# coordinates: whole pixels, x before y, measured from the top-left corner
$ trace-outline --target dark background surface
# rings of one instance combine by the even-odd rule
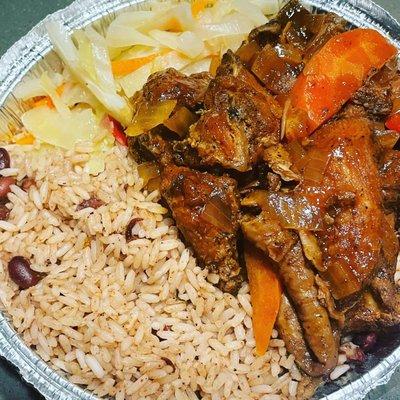
[[[16,41],[22,36],[26,34],[32,27],[47,15],[72,3],[72,0],[0,0],[0,56]],[[17,370],[6,361],[0,358],[0,400],[39,400],[44,399],[33,388],[22,381]],[[379,388],[374,391],[368,396],[368,400],[400,400],[400,371],[398,371],[388,385]],[[400,0],[374,0],[379,4],[389,11],[394,17],[400,19]]]

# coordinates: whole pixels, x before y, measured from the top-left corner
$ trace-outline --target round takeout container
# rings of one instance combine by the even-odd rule
[[[36,76],[47,67],[57,68],[60,62],[52,51],[52,47],[46,32],[45,23],[49,21],[60,21],[71,31],[95,23],[98,29],[104,30],[117,13],[128,8],[139,9],[147,0],[76,0],[72,5],[47,17],[9,49],[0,60],[0,130],[5,129],[10,121],[17,126],[21,124],[19,117],[24,110],[12,94],[13,89],[24,77]],[[24,380],[41,392],[46,399],[57,400],[75,399],[92,400],[98,398],[88,391],[69,382],[66,378],[55,372],[28,347],[14,330],[7,316],[0,312],[0,354],[18,368]],[[375,351],[362,366],[353,369],[338,381],[328,383],[319,389],[313,398],[329,400],[362,400],[373,388],[387,383],[400,363],[400,332],[383,339]],[[335,12],[356,26],[375,28],[385,35],[400,49],[400,24],[385,11],[370,0],[304,0],[303,3],[317,9]]]

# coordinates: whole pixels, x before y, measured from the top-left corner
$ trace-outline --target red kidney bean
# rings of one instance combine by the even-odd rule
[[[0,220],[7,220],[9,217],[10,211],[4,204],[0,204]]]
[[[133,218],[129,223],[127,226],[125,233],[126,241],[129,242],[133,240],[138,238],[137,236],[132,234],[132,230],[136,225],[138,222],[142,221],[142,218]]]
[[[10,158],[9,154],[7,150],[3,148],[0,148],[0,170],[11,167],[10,166]]]
[[[16,183],[16,180],[12,177],[1,177],[0,180],[0,199],[4,199],[10,191],[10,186]]]
[[[165,357],[161,357],[161,358],[166,364],[167,365],[171,366],[173,370],[172,373],[174,373],[176,369],[175,365],[174,364],[169,358]]]
[[[14,283],[18,285],[20,289],[26,289],[30,287],[34,286],[43,278],[43,274],[41,274],[31,269],[29,261],[25,258],[21,256],[15,256],[9,261],[8,265],[8,269],[10,277]]]
[[[352,362],[359,362],[361,363],[365,361],[366,360],[366,356],[364,352],[361,348],[357,347],[350,355],[347,355],[347,359]]]
[[[377,339],[377,334],[374,332],[369,332],[371,333],[357,335],[354,339],[354,343],[358,345],[361,349],[368,352],[369,351],[376,345]]]
[[[90,198],[90,199],[82,201],[77,207],[77,211],[79,211],[86,208],[92,208],[96,209],[104,205],[104,202],[101,200],[94,197]]]
[[[25,177],[21,182],[20,186],[24,191],[28,191],[31,186],[35,185],[35,180],[33,178]]]

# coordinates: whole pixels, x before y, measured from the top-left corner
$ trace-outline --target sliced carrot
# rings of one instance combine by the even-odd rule
[[[193,17],[197,17],[200,12],[209,7],[212,7],[216,2],[216,0],[194,0],[192,3],[191,10],[192,8],[192,13]]]
[[[396,113],[391,115],[388,119],[385,124],[388,129],[400,132],[400,112],[398,112]]]
[[[152,61],[159,56],[161,56],[169,52],[169,50],[162,50],[160,52],[148,55],[148,56],[131,59],[123,60],[117,60],[112,62],[112,71],[115,76],[123,76],[133,72],[143,66]]]
[[[26,145],[33,144],[35,140],[34,136],[32,134],[28,133],[28,134],[16,140],[15,143],[19,145]]]
[[[39,107],[46,106],[50,108],[54,108],[54,105],[50,97],[48,96],[46,96],[36,101],[35,102],[33,106],[34,108]]]
[[[250,288],[250,293],[253,312],[252,318],[253,328],[256,344],[256,353],[260,356],[264,355],[268,348],[273,328],[276,320],[280,305],[282,290],[277,273],[275,271],[269,258],[260,251],[250,244],[246,242],[245,251],[245,258]]]
[[[379,69],[396,54],[396,48],[383,36],[375,30],[358,28],[335,36],[331,39],[311,58],[298,78],[289,96],[289,106],[286,121],[286,137],[290,140],[300,140],[306,138],[316,129],[335,114],[363,84],[372,71]]]

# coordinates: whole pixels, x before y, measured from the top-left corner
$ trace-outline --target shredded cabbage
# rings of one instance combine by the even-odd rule
[[[163,46],[177,51],[190,58],[195,58],[201,55],[205,51],[205,47],[203,42],[195,33],[188,31],[179,34],[171,32],[167,32],[160,30],[154,30],[149,32],[149,35],[156,40]]]
[[[49,22],[47,25],[47,30],[56,50],[66,65],[71,71],[77,79],[89,89],[105,107],[111,115],[123,124],[128,125],[132,117],[132,110],[127,100],[117,93],[117,87],[111,72],[111,63],[108,54],[104,38],[90,29],[85,32],[91,43],[90,48],[84,45],[83,49],[85,56],[79,54],[79,47],[78,50],[69,36],[64,26],[56,22]],[[93,61],[94,69],[87,71],[84,66],[91,62],[87,60]],[[107,76],[100,76],[103,72]],[[95,76],[90,75],[95,74]]]

